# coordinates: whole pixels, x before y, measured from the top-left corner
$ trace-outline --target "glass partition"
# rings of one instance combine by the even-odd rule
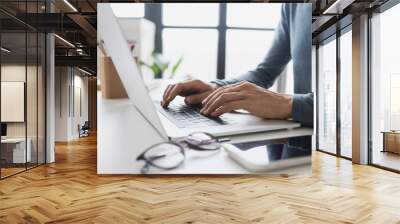
[[[44,34],[32,27],[10,16],[0,12],[0,45],[1,49],[0,66],[1,96],[0,103],[1,136],[0,153],[0,178],[4,178],[37,166],[39,164],[45,163],[45,65],[46,54],[45,49],[46,40]],[[29,2],[25,1],[1,1],[0,6],[3,7],[14,8],[19,16],[23,16],[25,12],[32,13],[39,13],[44,11],[44,1],[34,1]]]
[[[45,48],[46,43],[45,34],[39,32],[38,37],[38,63],[37,68],[38,72],[37,81],[37,88],[38,92],[37,101],[38,105],[37,106],[37,125],[38,130],[37,137],[37,161],[39,165],[45,163],[46,159],[45,128],[46,121],[45,113],[46,109],[45,106],[46,106],[45,102],[46,96],[45,97],[46,91],[46,83],[45,85],[46,77],[45,71],[46,59],[46,46]]]
[[[1,114],[2,131],[1,148],[1,155],[2,167],[1,174],[3,178],[25,170],[27,160],[30,161],[30,150],[27,151],[27,137],[26,108],[26,89],[27,68],[26,64],[27,58],[27,49],[26,47],[27,37],[25,32],[16,32],[4,33],[1,34],[1,45],[2,49],[1,56],[1,108],[0,106]]]
[[[337,75],[336,68],[336,39],[332,38],[332,40],[322,44],[318,48],[318,117],[318,130],[317,134],[318,140],[318,149],[324,151],[331,153],[336,154],[337,145],[336,144],[337,129],[336,120],[336,79]]]
[[[45,136],[46,132],[46,102],[45,104],[46,96],[46,37],[45,33],[38,30],[37,35],[37,95],[37,164],[40,165],[46,163],[46,140]],[[47,9],[46,8],[46,0],[38,0],[37,3],[37,13],[45,13]]]
[[[37,33],[33,32],[27,32],[27,63],[26,86],[26,102],[27,124],[27,148],[29,159],[28,157],[27,166],[28,168],[33,167],[37,165],[37,161],[38,153],[37,155],[38,143],[37,139],[38,125],[38,113],[37,109],[38,101],[37,103],[38,93],[38,87],[37,89],[38,79],[38,51],[37,47],[38,37]]]

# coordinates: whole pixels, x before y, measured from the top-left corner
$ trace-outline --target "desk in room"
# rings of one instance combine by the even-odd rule
[[[98,92],[98,117],[99,119],[97,157],[98,164],[97,168],[98,174],[137,174],[140,170],[143,164],[136,161],[136,157],[147,147],[140,140],[152,134],[151,131],[147,130],[142,121],[135,119],[135,116],[141,116],[136,110],[131,101],[127,99],[107,99],[103,98],[101,92]],[[193,174],[245,174],[250,173],[231,159],[224,150],[206,160],[206,163],[200,160],[185,162],[185,165],[173,170],[168,171],[154,170],[158,173]],[[314,131],[310,128],[301,127],[297,128],[240,135],[229,136],[231,143],[279,139],[304,136],[311,136]],[[310,169],[310,164],[301,168],[297,167],[293,169],[284,170],[280,170],[279,173],[293,173],[293,171],[301,173]],[[151,95],[153,99],[157,99],[163,89],[159,87],[151,90]],[[153,134],[157,138],[157,134]],[[188,150],[189,153],[193,150]]]
[[[30,138],[24,139],[26,138],[4,138],[6,139],[1,139],[2,150],[1,155],[1,159],[5,161],[6,162],[2,162],[6,164],[25,164],[25,162],[30,162],[31,160],[31,145],[32,143]],[[27,147],[24,146],[27,145]],[[26,152],[25,150],[26,147]]]
[[[383,148],[382,152],[390,152],[398,154],[400,154],[400,131],[384,131],[383,133],[382,131],[383,137]]]

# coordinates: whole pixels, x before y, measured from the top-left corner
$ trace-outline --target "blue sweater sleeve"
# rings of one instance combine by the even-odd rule
[[[291,28],[292,19],[294,19],[293,13],[296,11],[301,17],[298,18],[306,19],[311,18],[311,11],[309,11],[307,7],[300,8],[297,4],[283,4],[281,11],[281,19],[276,29],[274,39],[270,49],[265,57],[259,65],[255,69],[244,74],[235,79],[223,80],[216,80],[212,82],[220,86],[235,83],[241,81],[248,81],[265,88],[270,88],[274,83],[276,79],[281,73],[291,59],[296,60],[291,54],[293,50],[299,49],[308,50],[308,47],[302,48],[290,45],[293,43],[303,46],[310,46],[309,50],[311,51],[311,39],[307,38],[299,38],[295,40],[290,39],[295,31]],[[314,97],[311,91],[311,83],[309,83],[310,79],[306,78],[299,78],[306,76],[311,76],[311,72],[307,65],[301,67],[306,70],[298,71],[303,74],[293,74],[299,76],[295,82],[295,94],[293,95],[292,118],[295,121],[299,122],[304,126],[313,126],[313,103]],[[303,63],[311,63],[311,56],[308,61],[306,52],[296,52],[298,57],[303,57]],[[309,33],[312,31],[307,29],[297,35],[304,35]],[[309,41],[310,43],[306,42],[303,41]]]
[[[304,126],[314,127],[313,126],[313,114],[314,110],[313,106],[314,98],[313,93],[309,93],[305,94],[294,94],[292,100],[293,100],[292,107],[292,119],[295,121],[299,122]]]

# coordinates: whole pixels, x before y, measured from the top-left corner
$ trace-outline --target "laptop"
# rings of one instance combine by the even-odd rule
[[[248,113],[227,113],[218,118],[211,118],[201,115],[198,108],[188,106],[183,103],[183,99],[174,100],[167,109],[160,106],[160,99],[152,99],[144,81],[141,76],[137,65],[129,49],[129,45],[109,4],[102,4],[99,9],[102,10],[102,16],[98,17],[99,21],[98,43],[108,56],[110,56],[120,77],[129,99],[137,110],[158,133],[165,139],[172,139],[182,137],[194,132],[206,132],[218,136],[226,136],[269,131],[289,129],[299,127],[300,123],[284,120],[266,120],[252,115]]]

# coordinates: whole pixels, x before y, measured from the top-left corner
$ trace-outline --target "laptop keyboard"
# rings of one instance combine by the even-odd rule
[[[175,102],[170,104],[167,108],[163,108],[160,104],[160,102],[155,102],[156,106],[160,113],[161,113],[165,116],[179,128],[196,127],[212,126],[230,124],[228,120],[220,117],[216,118],[207,117],[203,115],[199,112],[201,108],[194,106],[189,106],[183,103],[177,103]]]

